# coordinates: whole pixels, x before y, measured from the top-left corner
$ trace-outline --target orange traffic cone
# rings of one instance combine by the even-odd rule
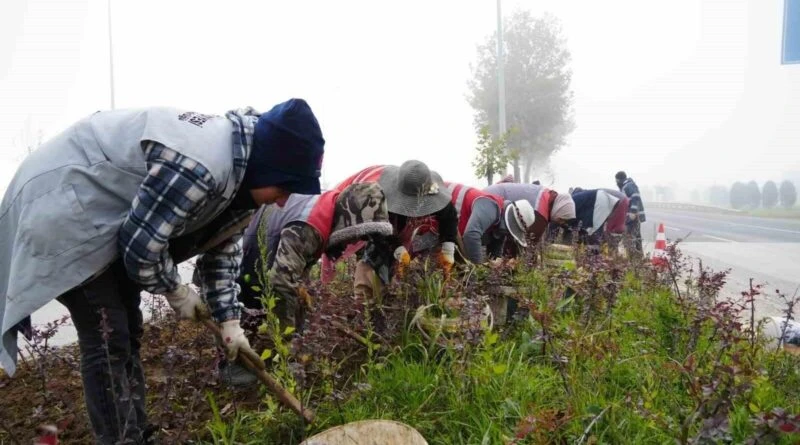
[[[665,250],[666,248],[666,237],[664,224],[660,222],[658,229],[655,244],[654,250],[652,254],[651,261],[654,266],[658,266],[662,267],[667,265],[667,258]]]

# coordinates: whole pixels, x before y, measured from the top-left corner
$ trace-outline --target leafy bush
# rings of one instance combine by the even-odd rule
[[[786,180],[781,183],[780,190],[780,200],[781,206],[787,208],[791,208],[796,204],[797,200],[797,194],[796,189],[793,183],[787,180]]]
[[[762,193],[762,203],[763,207],[769,209],[773,208],[778,204],[779,198],[778,188],[774,181],[767,181],[764,185]]]
[[[712,205],[721,206],[726,206],[730,205],[730,194],[727,188],[724,186],[714,185],[709,190],[709,200]]]
[[[732,208],[737,209],[742,209],[746,207],[748,203],[747,188],[746,184],[739,182],[735,182],[731,188],[730,193],[730,204]]]
[[[747,206],[754,209],[759,207],[761,203],[761,192],[758,185],[755,181],[749,181],[746,186],[746,197]]]
[[[354,330],[381,339],[381,346],[370,353],[367,344],[347,340],[338,353],[333,344],[314,350],[314,360],[305,364],[304,387],[297,389],[317,410],[317,420],[311,427],[283,411],[254,417],[243,425],[238,440],[249,438],[254,443],[296,443],[315,433],[346,422],[377,418],[397,420],[414,426],[433,444],[484,443],[794,443],[800,436],[793,434],[800,406],[793,385],[800,382],[800,359],[766,349],[755,336],[756,320],[748,320],[754,299],[761,295],[757,286],[731,302],[718,296],[728,274],[695,267],[670,245],[668,269],[659,271],[617,258],[579,252],[575,262],[563,267],[542,267],[534,254],[518,261],[496,262],[487,267],[462,270],[461,279],[446,282],[424,263],[413,265],[406,279],[386,289],[383,308],[371,308],[396,324],[397,332],[357,321],[351,310],[341,307]],[[517,308],[513,319],[489,333],[480,329],[444,339],[423,336],[409,321],[417,305],[450,299],[499,298],[511,288]],[[306,346],[325,343],[319,332],[300,341]],[[322,319],[333,320],[339,315],[330,314]],[[357,309],[362,304],[348,300]]]
[[[733,301],[719,296],[728,274],[693,265],[674,245],[669,245],[667,267],[658,270],[638,262],[577,249],[574,259],[558,266],[545,266],[541,251],[528,250],[517,260],[497,261],[481,267],[462,266],[446,281],[431,261],[418,260],[375,301],[357,301],[350,293],[353,262],[339,266],[338,278],[324,287],[316,281],[308,287],[314,303],[301,333],[281,332],[271,316],[256,329],[252,344],[266,352],[273,376],[318,414],[312,426],[278,404],[265,389],[228,393],[215,382],[212,340],[190,324],[177,325],[171,318],[148,328],[144,341],[151,399],[150,420],[161,428],[163,443],[184,443],[191,438],[203,443],[227,444],[298,443],[317,432],[350,421],[384,418],[404,422],[419,430],[431,444],[642,443],[798,443],[800,358],[768,348],[755,335],[758,326],[751,309],[761,290],[755,285]],[[14,410],[15,418],[0,413],[0,440],[21,436],[19,426],[72,415],[66,436],[78,443],[87,443],[84,409],[61,396],[53,408],[45,408],[30,421],[20,416],[31,409]],[[412,322],[419,306],[436,305],[443,314],[461,321],[456,332],[423,332]],[[42,404],[37,366],[22,366],[25,388],[0,379],[3,400],[19,401],[23,395]],[[81,382],[75,370],[47,369],[48,382],[71,380],[72,399]],[[487,303],[495,308],[513,309],[512,317],[495,317],[492,331],[480,316]],[[265,312],[275,308],[275,297],[267,293]],[[76,425],[83,425],[82,436],[75,435]]]

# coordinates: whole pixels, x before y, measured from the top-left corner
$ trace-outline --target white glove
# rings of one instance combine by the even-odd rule
[[[452,242],[444,242],[441,246],[441,252],[443,260],[450,264],[450,265],[454,264],[455,260],[454,256],[455,250],[455,244]]]
[[[181,284],[176,289],[171,292],[165,293],[168,302],[174,311],[178,314],[180,319],[197,320],[207,314],[208,311],[204,301],[194,289],[187,285]]]
[[[397,262],[396,274],[401,278],[404,276],[406,268],[408,267],[411,261],[411,257],[407,250],[404,246],[397,247],[394,252],[394,257]]]
[[[410,255],[407,250],[404,246],[399,246],[401,247],[396,248],[393,254],[395,259],[395,260],[406,265],[410,262]]]
[[[221,339],[226,351],[226,356],[229,361],[235,361],[240,354],[247,356],[252,363],[262,368],[264,367],[263,361],[260,357],[251,347],[243,329],[241,328],[239,319],[233,319],[221,323]]]

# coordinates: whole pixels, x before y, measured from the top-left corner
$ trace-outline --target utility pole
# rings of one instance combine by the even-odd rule
[[[503,39],[503,20],[501,6],[501,0],[497,0],[497,56],[496,54],[498,69],[498,134],[498,138],[506,134],[507,130],[505,102],[505,61]],[[514,174],[515,180],[520,181],[520,176],[519,165],[516,159],[513,164],[514,168]]]
[[[107,0],[108,24],[108,31],[109,53],[109,64],[110,86],[110,109],[115,109],[115,101],[114,78],[113,48],[112,33],[112,21],[111,4],[111,0]]]
[[[498,78],[498,100],[499,108],[498,112],[499,124],[499,137],[506,133],[505,100],[505,87],[504,68],[505,62],[504,58],[503,43],[502,15],[501,10],[501,0],[497,0],[497,50]]]

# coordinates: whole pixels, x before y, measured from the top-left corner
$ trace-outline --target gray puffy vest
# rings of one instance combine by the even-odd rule
[[[267,252],[267,269],[272,267],[282,231],[288,224],[296,222],[309,223],[310,216],[321,195],[308,195],[292,194],[282,208],[275,204],[262,207],[252,220],[244,234],[242,267],[243,273],[253,273],[257,259],[261,256],[258,242],[259,230],[264,230],[263,238],[266,244]],[[318,209],[325,215],[329,216],[327,223],[328,227],[327,231],[329,235],[333,219],[333,208],[328,209]],[[318,230],[325,243],[327,241],[326,232]],[[311,226],[319,225],[315,223]]]
[[[542,186],[534,184],[512,183],[498,183],[484,188],[484,191],[504,198],[504,200],[514,202],[520,200],[525,200],[529,202],[535,210],[539,210],[539,203],[543,194],[547,189]]]
[[[204,226],[227,207],[237,187],[233,172],[232,123],[224,117],[190,113],[168,108],[145,109],[98,112],[76,123],[43,145],[24,160],[8,187],[0,207],[0,332],[2,336],[0,363],[10,375],[14,373],[17,352],[16,335],[10,329],[23,319],[52,300],[96,275],[117,258],[118,231],[148,170],[143,151],[143,141],[156,141],[203,164],[210,172],[217,185],[217,199],[208,203],[202,214],[188,223],[182,233],[190,233]]]

